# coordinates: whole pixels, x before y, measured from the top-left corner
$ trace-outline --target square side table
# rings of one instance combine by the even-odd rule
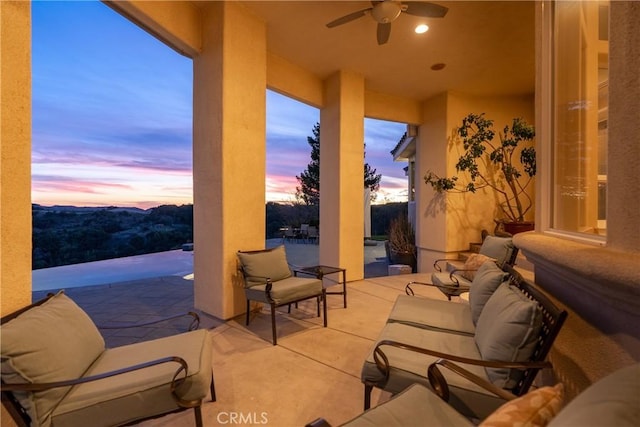
[[[304,267],[293,271],[295,276],[299,273],[315,276],[318,279],[322,280],[325,275],[337,273],[342,273],[342,281],[338,280],[334,285],[342,285],[342,291],[335,291],[331,292],[327,291],[326,294],[331,295],[343,295],[344,304],[344,308],[347,308],[347,300],[346,277],[346,269],[342,268],[323,265],[313,265],[315,266]]]

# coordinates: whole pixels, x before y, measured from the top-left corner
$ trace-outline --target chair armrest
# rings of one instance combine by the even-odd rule
[[[176,319],[187,316],[191,316],[192,318],[191,322],[189,325],[188,331],[192,331],[198,329],[200,322],[200,318],[198,314],[190,311],[190,312],[175,315],[159,319],[152,321],[140,323],[126,324],[113,324],[95,325],[99,329],[122,329],[140,327],[146,326],[162,322]]]
[[[439,263],[441,262],[445,262],[450,261],[453,259],[442,258],[441,259],[437,259],[435,260],[433,265],[434,269],[438,272],[442,272],[442,267],[440,267]]]
[[[388,381],[391,366],[389,362],[388,358],[380,347],[389,346],[409,351],[416,352],[442,359],[448,360],[465,364],[480,366],[487,368],[531,369],[543,369],[552,367],[551,363],[546,361],[526,361],[520,362],[498,361],[492,361],[467,358],[415,346],[391,340],[381,340],[374,349],[373,357],[377,367],[385,376],[385,382]]]
[[[463,285],[458,284],[457,286],[435,285],[435,284],[416,281],[410,281],[405,287],[405,294],[412,296],[416,296],[411,286],[414,285],[426,286],[435,287],[439,289],[451,289],[452,291],[456,291],[461,293],[469,291],[469,286]]]
[[[266,297],[269,302],[273,302],[273,300],[270,293],[271,293],[272,287],[273,285],[270,277],[266,277],[250,276],[256,279],[263,279],[265,282],[266,286],[265,291]],[[244,268],[240,264],[238,268],[241,273],[245,282],[245,286],[246,286],[247,274],[245,274]]]
[[[439,359],[430,365],[427,371],[429,383],[437,395],[448,403],[450,395],[447,381],[436,365],[440,365],[465,378],[475,384],[494,394],[499,397],[508,401],[516,398],[517,396],[503,389],[498,387],[493,384],[446,359]]]
[[[184,381],[188,374],[188,363],[183,359],[175,355],[151,361],[92,376],[68,380],[46,383],[32,383],[8,384],[3,382],[0,386],[1,391],[35,392],[48,390],[53,388],[64,387],[68,387],[76,385],[100,380],[166,363],[174,362],[181,365],[174,374],[171,382],[170,391],[174,399],[180,406],[190,408],[198,405],[200,402],[183,400],[177,396],[176,390]],[[184,370],[184,377],[178,379],[178,377]]]
[[[476,272],[479,270],[477,269],[464,269],[460,268],[462,269],[453,269],[450,273],[450,279],[458,286],[462,286],[464,285],[460,285],[460,283],[458,279],[455,275],[464,272]]]

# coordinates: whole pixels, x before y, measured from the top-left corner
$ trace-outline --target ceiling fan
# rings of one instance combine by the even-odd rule
[[[403,12],[411,15],[436,18],[443,17],[447,14],[448,8],[429,2],[413,1],[406,1],[402,2],[393,0],[386,0],[382,1],[372,1],[372,7],[360,10],[346,15],[326,24],[329,29],[352,21],[368,14],[378,23],[377,28],[377,41],[379,45],[385,44],[389,39],[391,28],[391,23]]]

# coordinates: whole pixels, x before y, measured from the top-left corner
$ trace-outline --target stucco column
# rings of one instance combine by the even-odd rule
[[[237,250],[262,249],[265,244],[265,184],[266,162],[265,124],[266,96],[266,26],[235,2],[212,2],[202,6],[203,34],[202,53],[194,58],[194,136],[193,140],[194,208],[194,270],[195,278],[194,295],[196,308],[221,319],[228,319],[245,311],[244,293],[237,270],[236,255]]]
[[[29,304],[31,300],[31,251],[32,247],[31,186],[31,13],[30,2],[15,1],[1,1],[0,6],[0,103],[0,269],[1,311],[3,315]]]
[[[341,71],[336,73],[324,82],[324,106],[321,110],[320,183],[320,263],[347,269],[347,281],[358,280],[364,278],[364,202],[363,198],[364,184],[364,78],[358,74]]]
[[[429,186],[424,183],[424,177],[429,169],[441,176],[448,174],[447,161],[447,138],[448,134],[447,111],[448,94],[444,93],[427,100],[423,105],[423,122],[419,128],[416,149],[415,173],[416,179],[415,193],[416,207],[416,236],[418,271],[425,272],[431,271],[435,260],[444,257],[447,250],[447,217],[445,207],[446,195],[439,195]]]
[[[607,192],[607,244],[616,250],[640,251],[640,211],[638,207],[637,197],[640,192],[640,181],[637,177],[638,162],[640,158],[640,78],[640,33],[637,28],[640,17],[640,2],[610,2],[611,23],[610,30],[609,108]]]

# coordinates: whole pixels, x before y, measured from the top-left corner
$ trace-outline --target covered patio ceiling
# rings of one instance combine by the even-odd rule
[[[371,1],[241,1],[243,5],[266,22],[268,50],[324,79],[337,70],[348,70],[363,74],[368,90],[420,101],[445,91],[451,91],[480,96],[533,94],[535,73],[534,20],[534,2],[516,1],[436,1],[450,9],[444,18],[422,18],[403,13],[393,22],[389,43],[379,46],[376,40],[377,23],[368,15],[332,29],[325,27],[328,22],[352,12],[371,7]],[[414,29],[418,23],[427,23],[431,29],[423,35],[415,34]],[[430,68],[437,63],[444,63],[446,67],[438,72]]]

